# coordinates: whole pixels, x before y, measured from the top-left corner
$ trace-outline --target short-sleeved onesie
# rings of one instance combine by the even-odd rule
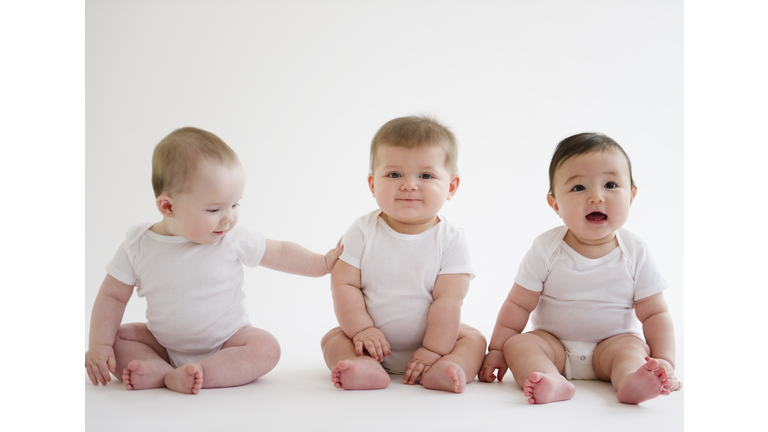
[[[121,246],[105,270],[118,281],[136,287],[138,297],[146,298],[147,306],[146,313],[147,327],[168,353],[174,367],[203,358],[214,353],[239,330],[250,325],[249,317],[243,303],[243,264],[253,268],[259,264],[265,251],[266,241],[264,236],[237,226],[213,244],[201,245],[179,236],[163,236],[148,230],[154,224],[146,223],[131,228]]]
[[[422,346],[427,326],[427,315],[433,301],[432,293],[437,276],[441,274],[469,274],[471,280],[474,276],[464,231],[439,214],[439,224],[419,234],[409,235],[396,232],[380,216],[381,210],[376,210],[357,219],[344,235],[342,242],[345,250],[339,259],[361,270],[362,291],[368,312],[376,327],[383,332],[391,347],[392,353],[382,364],[391,373],[402,373],[413,352]]]

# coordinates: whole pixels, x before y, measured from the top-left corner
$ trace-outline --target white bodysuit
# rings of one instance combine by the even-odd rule
[[[197,244],[179,236],[165,236],[149,231],[152,222],[130,228],[123,243],[106,269],[109,274],[119,281],[136,287],[138,296],[147,299],[146,317],[148,328],[168,353],[174,367],[203,358],[214,353],[239,330],[250,325],[249,318],[244,306],[243,275],[242,264],[252,267],[259,265],[265,251],[266,241],[264,236],[237,226],[215,243],[208,245]]]
[[[474,278],[464,231],[441,216],[438,224],[422,233],[414,235],[400,234],[379,217],[382,211],[378,209],[357,219],[343,236],[344,251],[340,259],[361,270],[362,291],[367,310],[376,328],[382,331],[390,344],[393,354],[384,359],[383,366],[390,372],[403,373],[413,351],[421,347],[427,326],[427,315],[433,301],[432,293],[437,276],[441,274],[470,274],[470,279]]]
[[[579,254],[563,241],[568,228],[563,226],[548,231],[537,237],[521,263],[515,282],[524,288],[541,293],[538,305],[532,314],[531,319],[534,329],[546,331],[561,340],[597,343],[609,337],[620,334],[631,333],[640,336],[640,327],[634,311],[634,302],[666,290],[667,285],[641,239],[623,228],[615,234],[620,246],[599,259],[589,259]]]

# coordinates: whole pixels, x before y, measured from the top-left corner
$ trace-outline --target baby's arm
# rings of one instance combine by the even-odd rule
[[[124,284],[107,273],[95,300],[91,316],[89,335],[89,348],[85,356],[85,365],[89,378],[95,386],[100,382],[102,386],[111,381],[110,372],[115,372],[116,362],[113,347],[117,332],[121,322],[127,304],[132,294],[133,286]]]
[[[336,247],[328,252],[324,256],[309,250],[295,243],[284,241],[279,241],[267,239],[265,251],[261,261],[259,265],[282,272],[306,276],[317,277],[323,276],[331,272],[343,249],[339,242]]]
[[[673,374],[676,360],[675,347],[675,339],[673,322],[662,292],[656,294],[640,300],[635,303],[635,309],[636,315],[642,324],[644,336],[651,351],[651,357],[657,359],[667,370],[674,385],[670,387],[670,391],[679,390],[682,384],[677,381]]]
[[[433,302],[429,309],[426,333],[422,345],[413,355],[405,370],[404,381],[413,384],[421,374],[425,374],[435,362],[452,351],[457,340],[460,327],[461,306],[469,288],[470,280],[469,274],[443,274],[437,276],[433,290]]]
[[[374,324],[367,311],[361,288],[361,273],[359,269],[343,261],[337,261],[331,275],[331,284],[335,314],[342,330],[353,341],[357,356],[363,356],[363,347],[376,360],[381,361],[391,353],[389,344],[381,331],[373,326]]]
[[[503,351],[503,346],[509,338],[522,332],[527,324],[530,314],[537,306],[541,293],[526,289],[515,282],[499,312],[486,357],[479,375],[479,380],[492,383],[497,377],[494,373],[498,369],[498,380],[501,381],[508,368]]]

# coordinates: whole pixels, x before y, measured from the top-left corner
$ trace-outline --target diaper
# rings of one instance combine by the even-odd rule
[[[173,368],[177,368],[187,363],[194,363],[219,351],[221,347],[218,347],[208,352],[190,353],[174,351],[170,349],[165,349],[169,357],[170,364]]]
[[[565,358],[565,377],[569,380],[594,380],[599,379],[595,373],[593,365],[593,353],[598,343],[559,340],[565,349],[566,360]]]
[[[412,356],[415,350],[397,351],[392,350],[390,355],[384,358],[383,362],[381,364],[384,370],[390,374],[404,374],[406,367]]]

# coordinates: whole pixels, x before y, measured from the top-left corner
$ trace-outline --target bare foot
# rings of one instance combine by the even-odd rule
[[[540,404],[568,400],[574,396],[575,392],[575,386],[562,376],[555,377],[538,372],[532,372],[529,377],[525,382],[524,395],[529,397],[528,402],[532,404]]]
[[[123,371],[122,377],[122,381],[127,390],[135,390],[155,388],[160,388],[165,386],[164,379],[165,375],[173,368],[162,360],[132,360]]]
[[[426,388],[436,390],[443,390],[456,393],[460,393],[464,391],[466,384],[466,375],[462,368],[457,363],[445,360],[439,361],[432,366],[425,375],[422,376],[421,383]]]
[[[662,394],[668,395],[670,390],[664,387],[668,387],[672,384],[667,371],[665,367],[660,366],[658,360],[646,357],[646,363],[641,366],[637,371],[629,375],[621,384],[617,392],[617,398],[620,402],[630,404],[637,404],[655,398]]]
[[[165,376],[165,384],[169,389],[186,394],[197,394],[202,387],[203,381],[203,370],[199,363],[187,363],[172,371]]]
[[[351,390],[384,389],[390,384],[390,377],[375,359],[359,358],[357,359],[339,361],[337,365],[331,370],[332,380],[335,387]]]

